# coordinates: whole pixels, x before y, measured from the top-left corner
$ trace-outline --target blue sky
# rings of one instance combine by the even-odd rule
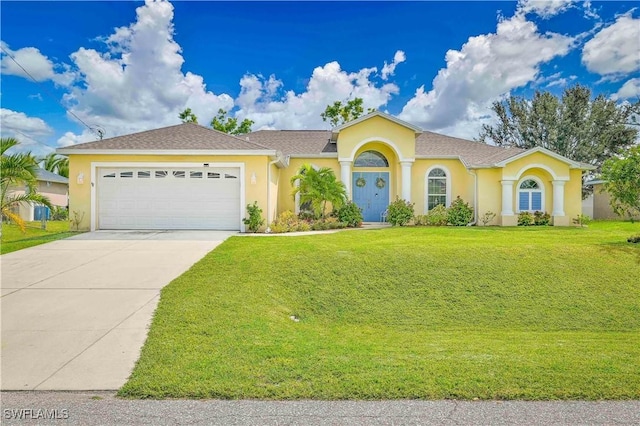
[[[386,111],[429,130],[467,138],[476,137],[483,123],[492,123],[491,103],[512,94],[529,96],[536,90],[548,90],[558,93],[577,82],[620,102],[640,96],[640,12],[634,2],[549,0],[512,2],[230,2],[22,2],[1,2],[2,135],[20,138],[25,148],[43,154],[57,147],[96,139],[94,128],[104,129],[107,137],[174,124],[180,111],[191,106],[202,124],[208,124],[219,107],[241,118],[253,118],[255,128],[329,128],[319,117],[328,103],[362,96],[366,106]],[[24,73],[12,57],[38,82]]]

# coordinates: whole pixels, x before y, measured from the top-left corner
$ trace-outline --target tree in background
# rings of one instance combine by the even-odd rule
[[[300,194],[300,204],[310,202],[316,218],[326,219],[326,205],[328,201],[332,204],[334,209],[338,209],[345,203],[347,198],[346,189],[343,183],[337,180],[335,173],[330,167],[323,167],[316,170],[313,166],[309,164],[303,165],[298,174],[291,178],[291,183],[294,188],[292,195]]]
[[[621,216],[626,215],[631,218],[640,215],[640,146],[635,146],[629,150],[619,158],[613,158],[606,160],[603,164],[601,177],[605,181],[604,187],[610,196],[610,203],[616,213]]]
[[[512,146],[528,149],[540,146],[573,160],[597,166],[596,173],[600,170],[604,161],[623,152],[635,143],[639,130],[628,125],[635,122],[636,115],[640,112],[640,102],[618,104],[601,94],[592,100],[590,88],[579,85],[566,89],[560,99],[549,92],[536,91],[531,101],[522,97],[512,96],[507,100],[493,103],[492,110],[497,114],[499,121],[496,125],[484,125],[479,137],[480,142],[492,141],[499,146]]]
[[[179,118],[181,119],[183,123],[193,123],[198,124],[198,121],[196,116],[192,111],[190,108],[187,108],[179,114]]]
[[[214,129],[229,134],[236,135],[245,134],[251,132],[251,127],[255,122],[246,118],[242,122],[238,123],[238,119],[227,116],[228,112],[223,109],[219,109],[217,115],[211,121],[210,126]],[[198,124],[197,116],[194,114],[190,108],[187,108],[179,114],[179,117],[183,123],[193,123]]]
[[[13,209],[21,203],[34,203],[44,205],[52,209],[52,206],[48,198],[37,193],[37,170],[38,168],[36,160],[30,153],[23,153],[7,154],[8,150],[13,147],[19,145],[19,141],[14,138],[0,138],[0,156],[1,154],[0,167],[1,174],[0,181],[0,207],[2,216],[12,221],[18,225],[24,233],[25,229],[25,224],[18,214],[14,213]],[[15,193],[14,190],[24,190],[24,193]]]
[[[328,105],[325,110],[321,115],[324,122],[329,121],[332,127],[354,120],[363,115],[364,111],[362,98],[355,98],[355,99],[348,101],[344,104],[340,101],[335,101],[332,105]],[[367,113],[375,112],[375,108],[368,108]]]
[[[248,119],[244,119],[243,121],[238,124],[238,118],[227,117],[227,112],[223,109],[219,109],[217,116],[212,119],[211,123],[211,127],[219,131],[230,134],[235,135],[245,134],[251,132],[251,127],[254,123],[254,121]]]
[[[55,153],[51,153],[43,157],[39,158],[35,161],[40,164],[42,168],[48,171],[68,178],[69,166],[69,162],[68,157],[59,155]]]

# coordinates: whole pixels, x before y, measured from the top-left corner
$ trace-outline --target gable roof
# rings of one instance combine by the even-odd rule
[[[567,164],[572,168],[577,168],[585,170],[593,170],[597,168],[589,164],[579,162],[568,158],[554,152],[543,147],[538,146],[522,152],[512,157],[506,159],[495,164],[502,167],[511,162],[535,153],[540,152],[552,157],[558,160]]]
[[[120,136],[110,138],[98,141],[79,144],[56,150],[62,154],[92,154],[105,151],[158,151],[193,150],[198,151],[203,150],[216,150],[264,151],[271,149],[253,142],[193,123],[182,123],[182,124]]]
[[[342,130],[344,129],[360,123],[366,120],[376,117],[381,117],[388,120],[393,122],[401,126],[408,128],[412,130],[417,134],[424,132],[421,128],[398,118],[389,114],[377,110],[350,121],[342,124],[332,129],[332,133],[336,135]]]
[[[55,182],[57,183],[68,184],[68,178],[59,175],[55,173],[53,173],[39,167],[36,171],[36,179],[39,181]]]

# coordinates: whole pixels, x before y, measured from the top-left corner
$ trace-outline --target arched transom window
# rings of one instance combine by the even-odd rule
[[[354,163],[354,167],[389,167],[388,161],[384,155],[376,151],[370,150],[361,153],[356,159]]]
[[[427,177],[427,210],[429,211],[438,205],[447,206],[449,201],[448,198],[448,176],[444,169],[437,167],[439,168],[434,168],[429,171]]]
[[[538,181],[530,178],[525,178],[518,186],[518,212],[527,211],[533,212],[538,211],[544,211],[544,206],[543,187]]]

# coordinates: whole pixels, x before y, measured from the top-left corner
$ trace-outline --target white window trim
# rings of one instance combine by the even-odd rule
[[[240,214],[239,218],[240,228],[240,232],[245,232],[245,225],[243,221],[246,207],[245,202],[245,163],[237,162],[214,162],[210,163],[206,166],[201,162],[196,163],[194,162],[91,162],[91,193],[90,197],[91,201],[90,212],[90,231],[96,231],[98,222],[97,211],[97,170],[100,168],[125,168],[129,167],[134,168],[201,168],[205,171],[207,167],[215,168],[240,168]]]
[[[451,203],[451,173],[449,169],[445,166],[441,165],[435,165],[426,170],[425,176],[425,192],[424,213],[426,214],[428,213],[429,199],[428,185],[429,177],[430,172],[436,169],[441,169],[445,172],[446,176],[446,203],[445,207],[448,208]]]
[[[516,206],[516,213],[520,213],[524,211],[533,213],[537,210],[520,210],[520,192],[529,192],[527,193],[536,192],[541,192],[541,209],[537,211],[545,212],[545,188],[544,184],[540,178],[532,175],[528,175],[521,178],[518,182],[516,188],[516,198],[515,202]],[[538,184],[539,188],[538,190],[527,189],[521,190],[520,187],[522,183],[527,180],[533,180]],[[528,206],[531,207],[531,205]]]

